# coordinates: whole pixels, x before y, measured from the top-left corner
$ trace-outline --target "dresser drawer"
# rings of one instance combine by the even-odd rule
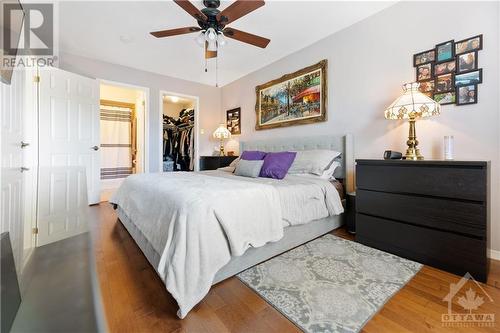
[[[407,165],[401,164],[394,165],[388,164],[382,165],[358,164],[356,170],[357,176],[356,181],[358,189],[363,189],[386,192],[406,193],[436,196],[468,200],[479,201],[485,201],[487,192],[486,181],[487,174],[485,168],[472,166],[451,166],[416,165],[412,163]]]
[[[443,269],[462,276],[467,272],[471,273],[474,278],[480,281],[486,281],[487,272],[486,253],[486,241],[426,228],[374,217],[358,213],[356,217],[357,227],[356,241],[369,246],[373,247],[413,260]]]
[[[483,239],[486,237],[486,208],[484,204],[475,202],[428,197],[388,193],[362,190],[358,190],[356,197],[357,212],[366,214],[433,228],[464,234]]]

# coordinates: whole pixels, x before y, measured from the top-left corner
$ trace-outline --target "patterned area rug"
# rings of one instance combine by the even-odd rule
[[[329,234],[249,269],[239,274],[238,278],[255,291],[305,332],[359,332],[366,322],[374,316],[384,304],[418,272],[423,265],[357,243],[339,238]]]

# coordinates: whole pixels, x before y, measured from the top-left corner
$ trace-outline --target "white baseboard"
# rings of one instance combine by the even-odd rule
[[[492,259],[499,260],[500,260],[500,251],[496,250],[488,249],[488,257]]]

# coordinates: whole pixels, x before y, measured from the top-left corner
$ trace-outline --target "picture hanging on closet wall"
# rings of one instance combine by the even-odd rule
[[[478,52],[483,49],[483,35],[479,35],[468,38],[456,42],[452,40],[437,44],[434,49],[429,50],[417,53],[413,57],[413,65],[416,69],[416,81],[420,81],[420,91],[424,93],[442,105],[450,104],[463,105],[477,103],[477,96],[478,86],[482,81],[482,70],[479,66],[478,61]]]
[[[227,129],[231,132],[231,135],[240,135],[241,133],[241,108],[237,108],[226,111],[226,125]]]

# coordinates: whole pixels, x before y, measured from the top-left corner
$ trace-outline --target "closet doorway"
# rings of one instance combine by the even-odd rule
[[[101,187],[101,201],[108,201],[121,184],[125,178],[134,173],[140,173],[146,171],[145,144],[145,122],[147,89],[104,81],[100,82],[100,143],[101,165],[100,169]]]
[[[172,92],[160,91],[160,97],[162,133],[161,156],[160,170],[164,172],[183,171],[198,171],[198,144],[197,125],[199,105],[199,98],[195,96],[191,96]]]

